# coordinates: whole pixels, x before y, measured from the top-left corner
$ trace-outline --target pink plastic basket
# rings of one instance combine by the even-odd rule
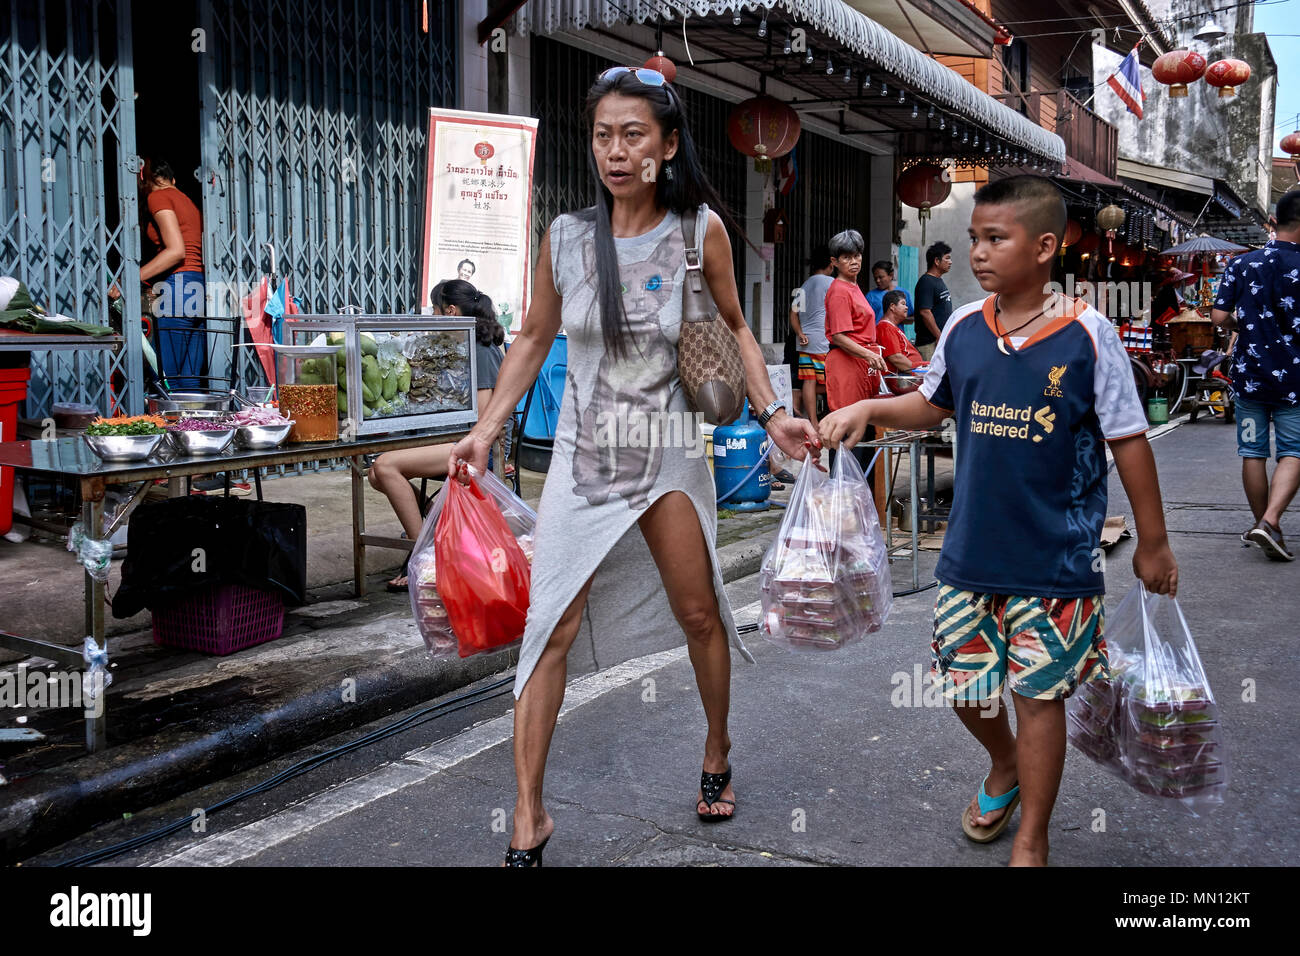
[[[280,594],[235,584],[210,585],[171,606],[155,608],[152,614],[154,644],[184,648],[222,656],[281,637],[284,621],[284,604]]]

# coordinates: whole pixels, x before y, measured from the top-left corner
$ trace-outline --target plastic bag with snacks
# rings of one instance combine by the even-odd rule
[[[435,532],[446,501],[449,482],[445,482],[431,503],[413,548],[408,567],[409,592],[414,618],[421,635],[432,655],[437,658],[460,653],[460,644],[451,626],[446,607],[439,592],[435,543]],[[536,524],[536,512],[490,471],[481,475],[474,473],[479,489],[496,504],[530,565],[533,554],[533,536]]]
[[[1067,731],[1071,744],[1144,794],[1175,800],[1195,816],[1222,803],[1227,786],[1228,770],[1218,709],[1194,641],[1176,599],[1149,593],[1140,582],[1108,617],[1105,636],[1112,675],[1110,680],[1084,685],[1067,703]]]
[[[892,607],[892,584],[887,553],[869,486],[853,454],[839,453],[830,475],[808,462],[801,469],[776,538],[766,554],[761,567],[762,632],[771,642],[798,649],[837,649],[881,628]]]

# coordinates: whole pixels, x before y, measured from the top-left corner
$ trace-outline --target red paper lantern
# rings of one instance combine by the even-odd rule
[[[951,193],[951,182],[944,179],[942,167],[932,164],[918,164],[910,168],[900,175],[896,186],[898,198],[906,205],[925,211],[945,201]]]
[[[1294,156],[1300,153],[1300,130],[1286,135],[1280,142],[1280,148],[1284,151]]]
[[[1205,74],[1207,61],[1203,55],[1194,51],[1180,49],[1169,52],[1157,58],[1152,68],[1152,73],[1157,81],[1170,86],[1169,95],[1173,97],[1186,97],[1188,93],[1188,84],[1199,79]]]
[[[484,142],[475,143],[474,150],[475,154],[483,165],[487,164],[494,154],[494,148],[490,143]]]
[[[1235,88],[1246,82],[1252,73],[1249,65],[1243,61],[1236,59],[1223,59],[1212,64],[1206,69],[1205,79],[1208,84],[1219,89],[1219,98],[1228,98],[1235,95]]]
[[[1090,254],[1097,250],[1100,243],[1100,238],[1096,232],[1087,232],[1074,244],[1075,251],[1081,255],[1086,254]]]
[[[1068,220],[1062,243],[1063,247],[1075,244],[1082,237],[1083,231],[1081,224],[1074,220]]]
[[[744,154],[755,158],[755,167],[761,171],[769,167],[771,160],[788,154],[797,143],[801,130],[801,124],[797,113],[789,106],[769,96],[763,95],[742,102],[733,109],[728,119],[728,136],[733,147]]]
[[[646,68],[654,70],[662,74],[669,83],[674,83],[677,75],[677,69],[674,63],[664,55],[662,49],[649,59],[642,65]]]

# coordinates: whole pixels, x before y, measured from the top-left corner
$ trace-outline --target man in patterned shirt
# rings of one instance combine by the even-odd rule
[[[1237,331],[1231,375],[1236,395],[1237,436],[1244,489],[1256,524],[1241,539],[1259,545],[1271,560],[1295,560],[1284,541],[1279,522],[1300,485],[1300,188],[1287,192],[1278,202],[1276,236],[1262,249],[1240,255],[1230,263],[1222,279],[1211,316],[1214,324]],[[1266,463],[1270,455],[1269,422],[1273,425],[1277,464],[1270,483]]]

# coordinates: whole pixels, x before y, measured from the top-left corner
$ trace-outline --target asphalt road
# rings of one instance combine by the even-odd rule
[[[915,705],[897,689],[927,664],[934,590],[896,600],[893,614],[882,632],[836,653],[791,653],[750,636],[756,666],[737,660],[733,670],[732,757],[739,805],[735,820],[707,826],[693,812],[703,741],[703,715],[684,647],[633,659],[571,682],[548,767],[547,802],[558,828],[546,852],[547,865],[1002,865],[1010,858],[1010,838],[979,848],[963,838],[958,817],[987,768],[979,749],[945,708]],[[1285,865],[1294,859],[1297,843],[1296,720],[1284,694],[1296,681],[1300,566],[1270,562],[1235,537],[1252,523],[1240,488],[1231,428],[1215,421],[1175,428],[1153,439],[1172,540],[1182,571],[1181,600],[1221,707],[1232,779],[1226,804],[1198,820],[1176,805],[1141,795],[1071,749],[1053,821],[1052,858],[1054,865]],[[115,865],[496,865],[507,843],[514,794],[508,693],[430,721],[207,817],[203,833],[190,828],[114,860]],[[138,835],[237,792],[306,757],[362,735],[355,733],[135,815],[27,862],[37,865],[65,859]],[[1132,587],[1130,539],[1108,556],[1108,592],[1112,605]],[[738,621],[755,620],[758,578],[750,576],[729,586]],[[1112,476],[1111,514],[1128,513],[1120,482]],[[1007,528],[1006,547],[1033,547]],[[922,555],[926,581],[934,556]],[[898,588],[910,573],[898,565]]]

